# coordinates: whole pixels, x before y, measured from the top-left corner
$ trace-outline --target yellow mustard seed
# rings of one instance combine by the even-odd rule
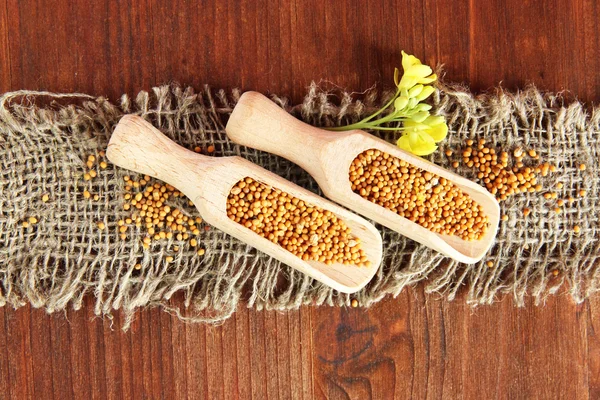
[[[166,262],[169,263],[173,262],[174,258],[171,256],[167,256],[165,259]]]
[[[196,247],[197,245],[198,244],[196,239],[192,238],[190,241],[190,246],[192,247]]]
[[[48,201],[49,199],[49,195],[47,194],[43,194],[42,197],[42,202],[44,202],[44,203]]]
[[[103,230],[105,229],[105,225],[104,222],[100,221],[98,223],[97,221],[97,226],[99,230]]]
[[[143,267],[142,266],[140,263],[136,263],[138,264],[135,264],[134,268],[135,270],[139,270]]]
[[[579,225],[575,225],[573,228],[574,233],[579,233],[581,229]]]
[[[99,165],[101,169],[106,169],[107,167],[107,163],[103,161],[99,163]]]
[[[213,145],[209,145],[207,148],[207,152],[209,153],[213,153],[215,151],[215,147]]]
[[[93,170],[91,170],[88,172],[91,177],[92,178],[93,178],[97,177],[97,173],[96,171],[92,169]]]
[[[495,266],[494,265],[493,261],[488,261],[487,260],[486,265],[491,268],[491,267]]]
[[[86,189],[83,193],[83,197],[87,199],[89,199],[91,197],[91,193],[88,191]]]
[[[585,171],[586,169],[586,165],[584,164],[580,164],[579,166],[579,170],[581,171]]]
[[[227,203],[227,214],[229,218],[276,244],[298,257],[306,261],[312,260],[321,262],[329,265],[346,262],[354,265],[367,265],[367,258],[359,241],[354,240],[352,247],[349,242],[354,239],[348,226],[333,213],[310,204],[281,190],[256,181],[251,178],[242,179],[234,186],[241,190],[230,190]]]
[[[24,228],[28,228],[29,226],[29,222],[25,221],[22,222],[22,227]]]
[[[528,216],[531,212],[532,211],[528,208],[524,208],[523,213],[524,216]]]
[[[407,162],[375,149],[370,149],[358,155],[351,164],[349,170],[349,179],[351,183],[351,189],[362,197],[424,227],[432,232],[459,237],[464,240],[479,240],[484,236],[488,228],[488,218],[483,212],[481,206],[451,182],[443,178],[414,166]],[[486,171],[485,167],[481,165],[480,172]],[[485,156],[482,147],[481,156]],[[490,157],[490,149],[486,149]]]
[[[85,173],[83,176],[84,180],[86,181],[90,181],[91,179],[91,177],[89,173]]]
[[[205,254],[205,250],[203,249],[199,249],[197,252],[197,253],[199,256],[203,256]]]
[[[580,197],[585,197],[587,193],[586,190],[580,190],[578,193]]]
[[[351,303],[351,307],[356,308],[357,308],[359,304],[357,299],[352,299]]]

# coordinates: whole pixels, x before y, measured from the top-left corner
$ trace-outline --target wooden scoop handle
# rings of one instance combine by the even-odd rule
[[[340,133],[334,134],[311,126],[299,121],[266,97],[258,92],[245,92],[240,98],[233,111],[226,126],[227,135],[236,143],[275,154],[285,158],[295,163],[314,176],[319,176],[321,172],[321,163],[319,149],[334,139],[340,139]]]
[[[186,149],[172,141],[142,118],[134,115],[124,115],[112,135],[107,150],[107,156],[109,160],[120,167],[155,177],[183,191],[188,197],[193,198],[202,188],[202,178],[212,164],[216,162],[213,158],[200,155]],[[195,185],[189,185],[192,177]],[[191,191],[195,193],[185,193]]]

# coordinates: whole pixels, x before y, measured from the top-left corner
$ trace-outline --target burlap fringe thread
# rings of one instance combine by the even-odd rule
[[[141,245],[142,233],[134,229],[126,241],[119,240],[116,221],[127,216],[122,208],[123,176],[130,173],[110,166],[91,184],[82,180],[86,157],[105,148],[114,125],[125,112],[141,115],[179,143],[188,147],[214,145],[218,156],[239,155],[318,193],[314,180],[296,166],[278,157],[235,145],[224,135],[224,124],[241,92],[214,91],[207,87],[197,94],[191,89],[164,86],[140,93],[134,100],[124,95],[119,104],[85,95],[21,91],[4,94],[0,99],[0,280],[0,305],[44,307],[49,313],[65,309],[69,304],[79,310],[85,295],[94,294],[96,315],[109,317],[114,310],[122,309],[126,316],[123,328],[127,330],[137,307],[160,306],[186,320],[216,323],[229,318],[242,298],[250,307],[283,310],[296,308],[304,304],[349,305],[351,296],[338,293],[212,228],[201,237],[207,255],[199,258],[191,248],[182,245],[172,264],[163,263],[169,244],[157,245],[145,252]],[[446,116],[450,126],[449,138],[431,160],[448,168],[451,163],[442,150],[459,148],[467,138],[484,138],[499,148],[508,149],[518,146],[535,149],[543,160],[559,166],[560,173],[544,182],[551,189],[557,179],[565,184],[558,196],[565,198],[584,188],[589,195],[557,216],[539,194],[516,196],[502,204],[502,212],[510,218],[501,224],[496,244],[484,261],[469,267],[455,262],[382,227],[385,246],[383,266],[368,287],[354,296],[365,307],[427,278],[426,292],[441,292],[451,301],[461,287],[467,286],[469,304],[488,304],[502,294],[511,294],[518,306],[531,294],[537,303],[564,287],[578,303],[599,289],[599,204],[600,108],[593,109],[589,115],[578,101],[566,105],[560,96],[541,93],[533,87],[514,94],[499,89],[493,94],[476,96],[459,87],[442,86],[434,96],[435,112]],[[273,97],[276,102],[310,124],[328,126],[355,121],[386,99],[373,90],[357,101],[347,93],[329,94],[313,84],[302,104],[290,108],[285,99]],[[20,222],[33,215],[41,221],[32,229],[23,229]],[[95,202],[80,196],[85,188],[102,196]],[[175,293],[183,293],[183,302],[169,301]],[[96,221],[104,221],[109,229],[96,230]],[[186,214],[195,215],[194,208],[180,204]],[[475,179],[474,172],[466,169],[457,172]],[[584,174],[576,170],[580,162],[588,166]],[[521,213],[526,206],[533,211],[527,219]],[[581,225],[581,234],[572,233],[573,225]],[[47,204],[40,201],[44,192],[51,197]],[[143,267],[138,271],[133,268],[138,261]],[[485,265],[489,259],[495,264],[492,268]]]

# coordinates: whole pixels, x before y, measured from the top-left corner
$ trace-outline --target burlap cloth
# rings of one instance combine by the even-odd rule
[[[23,92],[6,93],[0,100],[0,305],[44,307],[48,312],[81,307],[84,296],[95,296],[95,314],[109,317],[114,310],[124,309],[126,329],[137,307],[160,306],[186,320],[217,322],[228,318],[242,299],[251,307],[284,310],[307,304],[348,305],[353,297],[366,307],[426,278],[426,292],[440,292],[452,300],[461,286],[467,290],[470,304],[487,304],[504,294],[510,294],[519,306],[529,294],[538,302],[556,291],[568,292],[578,302],[600,289],[599,199],[600,109],[587,110],[580,102],[567,103],[559,96],[541,93],[534,88],[511,94],[498,89],[492,94],[477,96],[457,87],[442,86],[433,98],[435,112],[446,116],[451,130],[441,150],[430,158],[441,166],[452,167],[442,150],[461,148],[467,138],[485,138],[499,148],[510,149],[518,145],[537,150],[543,160],[559,166],[559,172],[543,181],[550,191],[558,181],[565,183],[558,196],[564,199],[585,188],[587,195],[557,215],[539,193],[514,196],[500,206],[509,219],[501,223],[495,245],[483,262],[468,266],[454,262],[383,227],[384,261],[378,273],[365,289],[353,296],[340,294],[215,229],[203,233],[201,243],[207,254],[200,258],[191,247],[182,245],[172,264],[163,263],[169,242],[144,250],[141,245],[142,232],[130,228],[128,241],[119,239],[116,221],[129,215],[123,208],[123,176],[132,174],[111,165],[92,181],[91,192],[100,194],[99,202],[83,198],[82,191],[91,184],[82,180],[87,156],[105,149],[113,127],[125,112],[142,115],[174,140],[187,147],[215,145],[217,155],[239,155],[313,191],[319,190],[312,179],[298,167],[279,157],[242,147],[228,141],[223,128],[240,92],[215,91],[205,86],[201,91],[164,86],[140,93],[134,100],[124,95],[119,104],[84,95]],[[360,101],[345,93],[329,94],[312,85],[303,103],[291,108],[283,98],[272,98],[300,119],[321,127],[355,121],[386,99],[375,91],[360,96]],[[30,215],[40,219],[33,229],[24,229],[20,223]],[[182,203],[181,207],[190,215],[196,215],[195,209]],[[108,225],[104,232],[97,229],[96,222],[102,220]],[[465,168],[458,172],[475,179],[474,172]],[[580,162],[587,165],[585,173],[576,170]],[[527,218],[522,216],[525,206],[533,210]],[[579,234],[572,232],[574,224],[582,227]],[[43,193],[49,194],[49,202],[41,202]],[[142,270],[133,269],[136,263],[143,263]],[[179,301],[171,300],[179,292]]]

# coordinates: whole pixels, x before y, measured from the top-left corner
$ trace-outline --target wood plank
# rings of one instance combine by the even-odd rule
[[[600,301],[597,295],[577,306],[564,293],[537,307],[530,302],[523,308],[515,308],[509,297],[474,310],[465,304],[464,293],[453,302],[425,292],[422,284],[367,309],[360,308],[306,307],[288,313],[258,311],[241,307],[233,318],[218,327],[185,324],[155,308],[138,312],[129,332],[119,330],[124,317],[118,314],[112,322],[95,317],[93,299],[87,299],[82,310],[49,316],[42,309],[2,307],[0,314],[5,333],[0,339],[0,388],[4,396],[17,399],[42,397],[69,398],[282,398],[486,398],[492,392],[500,398],[600,398]],[[479,92],[499,84],[514,90],[531,82],[546,90],[568,89],[581,100],[597,103],[600,96],[600,5],[594,0],[559,2],[548,0],[523,1],[387,0],[378,2],[268,1],[170,2],[152,1],[53,2],[4,0],[0,2],[0,91],[27,89],[87,92],[116,100],[124,92],[132,94],[160,83],[178,82],[198,88],[205,83],[224,88],[239,87],[290,96],[295,103],[301,101],[312,79],[323,85],[361,91],[373,86],[390,88],[393,68],[400,65],[400,49],[406,49],[430,64],[444,63],[447,80],[467,83]]]

